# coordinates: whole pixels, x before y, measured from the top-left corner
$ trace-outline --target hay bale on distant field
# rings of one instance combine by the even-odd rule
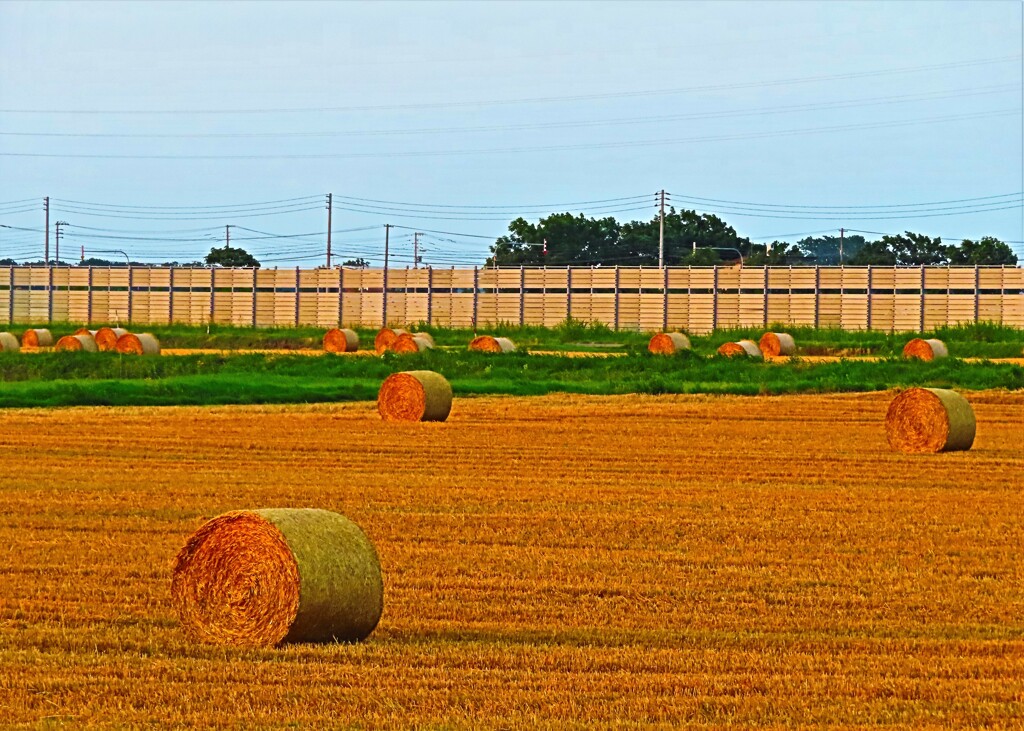
[[[401,333],[390,345],[388,349],[395,353],[402,354],[417,353],[434,348],[432,339],[424,338],[418,333],[414,334],[410,333]]]
[[[757,344],[750,340],[741,340],[741,341],[725,343],[717,349],[717,354],[727,357],[746,357],[763,358],[762,354]]]
[[[227,513],[209,521],[190,536],[175,559],[170,594],[185,632],[193,641],[245,647],[270,647],[289,642],[358,641],[367,638],[377,625],[383,610],[383,582],[378,556],[370,540],[356,524],[337,513],[316,509],[268,509]]]
[[[759,348],[763,356],[773,357],[780,356],[788,356],[793,355],[796,351],[796,347],[795,342],[792,336],[786,333],[781,333],[767,332],[760,339],[759,344]]]
[[[323,340],[323,347],[326,352],[336,353],[353,352],[358,351],[359,339],[357,334],[354,330],[343,328],[331,328],[325,334]]]
[[[67,335],[60,338],[57,342],[54,349],[57,351],[75,351],[98,352],[98,348],[94,337],[87,332],[83,334]]]
[[[948,357],[948,351],[945,345],[941,340],[935,339],[927,339],[915,338],[908,342],[903,349],[903,356],[909,358],[914,358],[926,361],[931,361],[937,358]]]
[[[677,332],[656,333],[651,339],[648,346],[648,351],[655,354],[672,355],[682,351],[691,349],[691,344],[688,338],[685,334]]]
[[[891,403],[887,412],[885,421],[888,443],[893,450],[906,453],[932,453],[950,451],[968,450],[973,444],[976,433],[976,419],[970,403],[961,395],[951,390],[930,388],[911,388],[899,394]]]
[[[435,348],[436,346],[435,341],[431,334],[427,332],[413,332],[415,333],[409,333],[415,337],[419,337],[427,342],[430,348]]]
[[[451,386],[442,375],[431,371],[411,371],[392,374],[383,382],[378,395],[378,411],[384,421],[445,421],[450,414],[453,396]]]
[[[22,335],[21,340],[22,347],[51,347],[54,343],[53,337],[49,329],[27,329]]]
[[[115,347],[117,352],[126,354],[145,355],[159,355],[160,351],[160,346],[159,342],[152,334],[144,333],[125,333],[117,339]]]
[[[128,333],[127,329],[122,328],[100,327],[94,334],[98,349],[102,352],[112,351],[116,350],[116,345],[118,338]]]
[[[15,352],[20,352],[20,344],[17,338],[12,334],[8,332],[0,332],[0,351]]]
[[[375,337],[374,344],[375,350],[378,354],[384,352],[389,349],[391,345],[398,336],[407,332],[405,329],[393,329],[386,327],[380,329]]]
[[[478,352],[503,353],[513,352],[517,349],[515,345],[509,338],[486,335],[482,335],[473,338],[469,345],[469,350]]]
[[[79,328],[78,330],[74,331],[73,335],[91,335],[94,339],[98,331],[87,328]]]

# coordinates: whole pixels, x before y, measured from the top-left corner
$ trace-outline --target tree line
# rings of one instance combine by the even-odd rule
[[[737,234],[734,228],[715,215],[673,208],[664,215],[664,259],[666,266],[707,266],[725,263],[742,263],[756,266],[775,265],[1017,265],[1018,258],[1007,244],[991,236],[945,245],[940,238],[909,232],[868,240],[862,235],[808,236],[793,244],[776,240],[769,244],[755,243]],[[558,212],[532,223],[521,217],[509,223],[509,233],[496,239],[486,266],[658,266],[660,217],[646,221],[619,222],[613,217],[597,218]]]

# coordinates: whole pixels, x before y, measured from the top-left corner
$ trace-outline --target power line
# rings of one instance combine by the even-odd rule
[[[517,154],[537,152],[568,152],[582,150],[638,148],[713,142],[735,141],[825,133],[894,128],[1008,116],[1021,116],[1022,109],[1010,108],[990,111],[883,122],[814,127],[763,132],[729,134],[699,137],[613,142],[454,150],[385,152],[282,154],[246,154],[226,155],[134,154],[52,153],[21,153],[1,152],[0,157],[78,159],[165,160],[251,160],[401,158],[463,156],[487,154]]]
[[[335,107],[269,108],[239,109],[185,109],[143,110],[89,109],[68,110],[3,108],[0,113],[13,114],[90,115],[218,115],[370,111],[419,109],[453,108],[477,106],[501,106],[525,104],[560,103],[619,98],[632,98],[682,94],[686,93],[768,87],[874,77],[906,73],[914,73],[1013,62],[1022,59],[1020,54],[935,64],[826,75],[799,77],[766,81],[708,85],[649,90],[481,101],[441,102]]]
[[[276,204],[288,204],[299,205],[300,202],[317,200],[322,196],[316,195],[310,195],[297,198],[283,199],[268,201],[234,204],[223,204],[208,206],[140,206],[124,204],[111,204],[64,199],[52,198],[51,200],[55,202],[93,208],[108,208],[155,211],[171,211],[176,210],[199,211],[218,209],[228,209],[239,210],[252,208],[283,207]]]
[[[836,210],[908,208],[925,206],[955,204],[1024,196],[1024,192],[1015,192],[1002,194],[978,197],[916,203],[865,205],[847,206],[840,205],[829,206],[759,203],[737,201],[689,196],[681,196],[677,194],[668,194],[681,200],[692,201],[722,203],[741,206],[753,206],[759,208],[771,209],[775,208],[784,209],[815,209]]]

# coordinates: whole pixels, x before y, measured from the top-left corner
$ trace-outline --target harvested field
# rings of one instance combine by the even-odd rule
[[[769,397],[651,396],[463,399],[446,424],[397,425],[380,421],[374,404],[255,407],[10,410],[0,422],[0,543],[0,716],[8,726],[332,726],[342,723],[371,728],[646,728],[691,725],[788,728],[815,725],[960,726],[1015,726],[1024,713],[1024,435],[1024,393],[971,393],[979,436],[969,452],[922,456],[890,452],[883,419],[893,393]],[[227,649],[191,644],[179,625],[170,600],[170,567],[185,538],[207,519],[233,509],[258,506],[315,507],[341,512],[364,528],[380,554],[385,580],[385,611],[375,634],[359,645],[296,645],[277,650]],[[33,470],[22,470],[25,454],[33,454]]]

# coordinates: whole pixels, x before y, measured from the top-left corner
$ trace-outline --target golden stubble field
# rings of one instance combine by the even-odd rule
[[[0,416],[0,718],[4,727],[109,726],[458,728],[879,725],[1020,727],[1024,713],[1024,393],[968,393],[979,419],[979,439],[968,454],[896,456],[886,446],[882,419],[892,394],[773,397],[572,397],[460,399],[447,424],[400,425],[380,423],[373,405],[4,411]],[[323,507],[344,513],[364,527],[380,551],[386,584],[385,614],[376,633],[361,646],[304,646],[244,651],[187,643],[169,603],[170,563],[187,536],[207,518],[231,509],[268,507]]]

